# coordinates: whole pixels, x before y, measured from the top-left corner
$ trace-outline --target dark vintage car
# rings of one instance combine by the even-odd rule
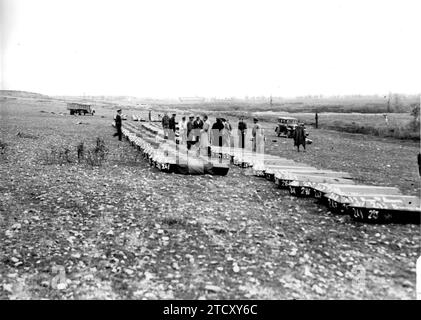
[[[292,139],[295,128],[298,124],[298,119],[291,117],[279,117],[277,127],[275,128],[275,132],[276,132],[278,137],[282,135],[287,136],[287,137]]]

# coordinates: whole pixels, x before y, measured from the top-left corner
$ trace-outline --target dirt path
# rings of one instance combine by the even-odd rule
[[[246,171],[232,166],[227,177],[197,176],[184,176],[162,173],[148,166],[127,142],[118,142],[113,136],[110,118],[78,117],[84,124],[77,125],[74,117],[40,113],[39,109],[52,107],[11,103],[2,110],[1,139],[9,144],[8,156],[0,165],[0,299],[25,298],[90,298],[139,299],[171,298],[182,299],[212,298],[239,299],[255,298],[260,299],[320,298],[415,299],[415,262],[419,254],[420,233],[417,225],[370,225],[352,222],[345,216],[332,215],[326,208],[315,203],[313,199],[296,199],[266,180],[246,175]],[[281,147],[283,156],[334,169],[361,173],[361,177],[368,178],[359,166],[374,158],[366,173],[383,162],[376,157],[387,155],[396,176],[409,177],[402,168],[409,160],[398,160],[400,147],[349,138],[349,154],[337,154],[341,144],[335,140],[337,133],[312,133],[314,141],[307,153],[296,154],[290,140],[278,138],[269,148],[270,153]],[[103,137],[110,150],[108,161],[102,168],[92,169],[83,164],[43,165],[40,161],[41,150],[57,144],[76,145],[81,139],[92,145],[96,136]],[[54,265],[64,266],[66,283],[58,288],[54,283]],[[361,156],[343,166],[342,161],[358,150]],[[17,132],[28,133],[33,137],[16,137]],[[323,147],[321,142],[327,139],[333,148]],[[367,154],[374,146],[386,149]],[[316,157],[317,152],[327,158]],[[325,163],[330,154],[332,161]]]

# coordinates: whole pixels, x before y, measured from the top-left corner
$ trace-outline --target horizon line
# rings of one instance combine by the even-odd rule
[[[175,96],[138,96],[130,94],[48,94],[32,91],[13,89],[0,89],[0,92],[5,91],[22,92],[43,95],[53,97],[58,97],[62,96],[67,97],[122,97],[142,99],[164,100],[171,99],[177,100],[184,99],[213,99],[222,100],[237,99],[241,100],[254,99],[265,99],[276,98],[285,99],[308,98],[326,98],[349,97],[386,97],[395,95],[406,96],[421,96],[421,92],[407,93],[397,92],[391,91],[383,93],[358,93],[336,94],[325,94],[321,93],[317,94],[284,95],[263,95],[265,94],[257,95],[206,95],[195,95],[187,96],[189,95]]]

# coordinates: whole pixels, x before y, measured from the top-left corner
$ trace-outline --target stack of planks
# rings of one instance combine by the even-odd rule
[[[201,156],[194,152],[187,150],[186,146],[178,143],[178,139],[172,140],[165,138],[163,130],[154,123],[143,122],[141,123],[124,123],[122,130],[124,136],[130,141],[132,145],[138,148],[142,153],[144,158],[153,166],[164,172],[196,175],[200,174],[225,175],[229,172],[229,166],[221,161],[216,160]]]
[[[421,223],[421,210],[420,197],[403,195],[398,188],[368,185],[355,183],[349,173],[320,169],[284,158],[272,155],[254,153],[244,149],[236,148],[222,148],[223,157],[231,160],[232,164],[245,168],[250,168],[255,176],[264,177],[268,180],[274,182],[277,187],[288,189],[291,195],[303,197],[313,197],[325,204],[335,213],[348,214],[355,220],[359,221],[383,223],[388,222]]]

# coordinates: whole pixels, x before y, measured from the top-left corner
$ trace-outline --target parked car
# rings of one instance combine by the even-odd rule
[[[295,129],[298,124],[298,119],[291,117],[279,117],[277,127],[275,128],[275,132],[276,132],[278,137],[282,135],[284,135],[288,137],[288,138],[292,138]]]

